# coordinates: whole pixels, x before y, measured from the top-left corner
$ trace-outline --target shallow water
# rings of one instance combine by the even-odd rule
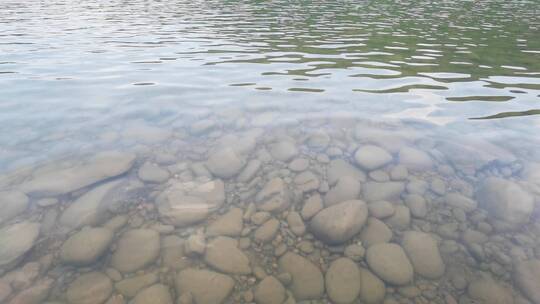
[[[540,211],[540,22],[538,1],[318,1],[312,2],[132,1],[49,2],[1,1],[0,10],[0,303],[263,303],[540,303]]]

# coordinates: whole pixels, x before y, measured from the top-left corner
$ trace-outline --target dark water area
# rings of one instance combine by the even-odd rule
[[[0,1],[0,303],[32,304],[175,303],[180,304],[261,303],[439,303],[540,304],[540,49],[540,3],[536,1],[142,1],[5,1]]]

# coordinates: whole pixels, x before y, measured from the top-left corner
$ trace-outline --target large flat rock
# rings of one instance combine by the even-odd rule
[[[93,184],[122,174],[128,171],[134,163],[136,155],[132,153],[116,151],[108,151],[99,153],[93,157],[71,167],[40,173],[24,184],[23,188],[26,193],[31,196],[41,197],[48,196],[55,196],[72,192]]]

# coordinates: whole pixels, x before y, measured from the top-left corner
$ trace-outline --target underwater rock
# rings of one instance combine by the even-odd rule
[[[360,277],[361,275],[360,283],[360,299],[362,303],[369,304],[374,304],[381,303],[385,296],[385,285],[383,281],[382,281],[370,271],[367,269],[360,267]]]
[[[9,269],[15,266],[19,259],[33,247],[40,233],[40,224],[26,221],[7,226],[0,229],[0,268],[5,268]]]
[[[180,183],[174,184],[159,195],[157,200],[158,211],[163,222],[179,227],[185,227],[199,222],[207,218],[211,212],[217,210],[223,203],[225,199],[224,185],[221,180],[214,180],[202,183]]]
[[[399,199],[400,195],[404,191],[405,187],[404,182],[368,182],[363,185],[362,195],[364,199],[369,202],[382,201],[391,201]]]
[[[277,219],[273,218],[271,219],[266,221],[263,225],[258,228],[257,229],[254,234],[254,239],[260,242],[268,242],[274,239],[278,231],[280,226],[280,222]]]
[[[361,275],[358,267],[352,259],[344,258],[338,258],[331,263],[325,275],[325,285],[328,296],[333,303],[340,304],[344,304],[353,303],[360,293]]]
[[[486,277],[474,280],[469,284],[467,292],[470,297],[475,300],[481,303],[500,304],[510,304],[514,303],[512,293],[510,289],[500,284],[491,278]]]
[[[425,199],[421,196],[417,194],[409,194],[404,197],[405,204],[409,209],[412,216],[416,218],[424,218],[427,214],[427,204]]]
[[[110,178],[121,175],[128,171],[133,165],[136,157],[135,154],[117,151],[100,152],[92,158],[78,165],[69,168],[41,173],[23,185],[24,192],[31,196],[37,197],[52,196],[56,196],[72,192],[104,180]]]
[[[65,263],[77,265],[87,265],[92,263],[98,259],[107,249],[113,240],[113,233],[110,229],[104,228],[91,228],[84,228],[71,236],[65,241],[60,250],[60,258]]]
[[[29,198],[23,193],[19,191],[0,191],[0,205],[2,209],[0,213],[0,224],[10,220],[22,213],[27,209],[29,202]]]
[[[361,190],[359,181],[353,177],[349,176],[345,176],[338,179],[337,183],[325,194],[324,201],[326,207],[330,206],[349,200],[353,200],[358,198]]]
[[[257,304],[281,304],[285,301],[286,295],[285,289],[280,281],[273,276],[267,276],[254,288],[254,299]]]
[[[319,268],[312,263],[312,262],[301,256],[291,252],[286,252],[279,260],[279,268],[280,272],[286,272],[291,274],[292,280],[290,288],[296,300],[301,301],[305,300],[318,299],[324,294],[324,283],[323,276]]]
[[[220,236],[211,241],[207,244],[204,256],[204,261],[212,267],[224,273],[231,274],[247,274],[251,273],[250,263],[248,258],[241,250],[237,248],[237,240],[227,237]]]
[[[233,290],[235,282],[230,276],[211,271],[188,268],[179,272],[176,279],[176,289],[177,295],[180,295],[190,293],[192,296],[195,303],[200,304],[221,304],[227,299]]]
[[[425,152],[415,148],[409,147],[402,147],[399,152],[399,163],[407,168],[407,169],[415,171],[423,171],[430,170],[433,165],[433,161],[429,155]]]
[[[462,211],[469,212],[474,211],[477,207],[477,202],[472,199],[465,196],[459,193],[448,193],[444,196],[444,200],[446,204],[454,208],[458,208],[464,210]]]
[[[281,161],[286,162],[290,160],[299,153],[294,143],[290,141],[286,140],[283,141],[280,141],[271,145],[270,149],[270,153],[274,159]]]
[[[138,176],[142,181],[150,183],[162,183],[168,180],[171,174],[166,170],[159,167],[148,162],[146,162],[138,169]]]
[[[40,280],[36,282],[30,287],[22,291],[15,296],[11,299],[10,304],[41,304],[48,296],[50,292],[52,286],[54,282],[54,280],[50,278],[46,278]]]
[[[69,285],[66,292],[66,298],[70,304],[103,304],[109,297],[113,290],[112,282],[105,274],[98,272],[89,272],[80,276]]]
[[[365,202],[358,200],[352,200],[337,204],[322,210],[313,217],[310,223],[310,229],[315,236],[324,242],[330,244],[337,244],[342,243],[350,239],[360,231],[366,221],[368,214],[368,210]]]
[[[289,206],[291,202],[291,195],[289,190],[285,182],[280,178],[274,178],[267,182],[261,191],[258,192],[255,198],[257,205],[257,209],[270,212],[280,212],[286,210]]]
[[[243,213],[242,209],[238,208],[233,208],[220,217],[215,221],[209,224],[206,230],[206,236],[226,236],[235,237],[240,236],[243,226]]]
[[[538,288],[538,284],[540,281],[540,260],[536,259],[531,259],[533,260],[522,261],[516,264],[513,276],[517,286],[529,300],[536,304],[540,303],[540,289]]]
[[[123,233],[118,240],[116,251],[112,254],[111,263],[112,267],[124,273],[132,272],[143,268],[154,262],[159,255],[160,249],[160,242],[159,233],[150,229],[133,229]]]
[[[360,233],[360,239],[363,245],[367,248],[375,244],[381,243],[385,243],[389,242],[392,238],[393,234],[389,227],[383,222],[373,217],[369,217],[367,220],[367,223]]]
[[[481,185],[479,189],[476,193],[476,198],[480,206],[487,211],[490,215],[511,225],[523,224],[528,222],[534,208],[534,198],[517,183],[499,178],[492,177],[486,179]]]
[[[239,155],[233,148],[229,147],[224,147],[218,149],[210,154],[206,165],[211,172],[217,177],[226,179],[237,175],[240,171],[245,165],[246,161],[243,156]]]
[[[402,245],[413,266],[414,271],[418,274],[429,279],[435,279],[441,277],[445,271],[445,265],[440,254],[436,240],[430,235],[426,233],[415,231],[406,231],[403,236]]]
[[[370,171],[381,167],[391,162],[392,160],[392,155],[385,150],[377,146],[371,145],[366,145],[359,148],[355,153],[354,157],[357,164],[364,169]]]
[[[395,209],[393,204],[389,202],[385,201],[377,201],[368,204],[369,215],[379,219],[383,219],[391,216],[395,213]]]
[[[133,299],[132,304],[174,304],[170,293],[168,287],[162,284],[155,284],[139,292]]]
[[[117,282],[115,285],[115,289],[121,294],[127,297],[132,297],[136,295],[140,290],[144,288],[152,285],[158,282],[159,278],[156,273],[146,273],[146,274],[130,277]]]
[[[330,186],[332,186],[336,184],[340,178],[347,176],[351,177],[356,180],[362,182],[366,181],[366,177],[365,173],[360,170],[349,163],[342,159],[336,159],[331,161],[330,161],[329,165],[327,169],[327,179]]]
[[[101,185],[87,192],[78,198],[66,208],[60,217],[60,224],[72,230],[74,230],[87,225],[95,225],[104,221],[105,221],[108,216],[107,204],[111,202],[105,200],[109,193],[121,185],[122,181],[118,180],[116,181],[112,181]]]
[[[383,280],[391,284],[398,285],[405,285],[412,281],[414,273],[412,264],[405,253],[402,247],[393,243],[380,243],[372,246],[367,249],[366,256],[367,263],[372,271]]]

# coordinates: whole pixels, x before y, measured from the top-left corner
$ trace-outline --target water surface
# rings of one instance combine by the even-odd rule
[[[0,303],[154,303],[158,297],[165,303],[291,303],[309,301],[317,303],[540,303],[536,287],[540,282],[540,115],[540,4],[536,1],[163,1],[4,1],[0,3],[0,212]],[[135,279],[139,287],[126,288]]]

